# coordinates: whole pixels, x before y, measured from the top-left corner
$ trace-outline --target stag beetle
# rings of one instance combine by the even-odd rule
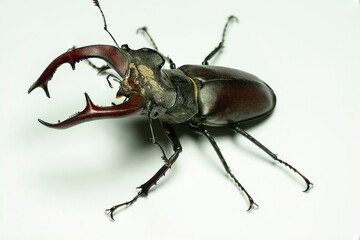
[[[53,60],[40,77],[30,88],[28,93],[38,87],[42,87],[49,98],[48,83],[57,68],[64,63],[69,63],[75,70],[75,63],[88,58],[101,58],[109,64],[102,68],[97,68],[99,72],[108,75],[107,80],[112,76],[120,85],[116,97],[126,96],[126,100],[121,104],[104,107],[95,106],[85,92],[86,104],[85,109],[64,121],[54,124],[48,123],[39,119],[40,123],[52,128],[64,129],[84,122],[98,119],[122,117],[138,114],[147,115],[153,141],[162,151],[165,164],[146,182],[140,186],[140,190],[132,200],[112,207],[106,210],[113,220],[113,212],[120,207],[134,203],[138,197],[147,195],[150,189],[170,168],[174,163],[182,150],[180,142],[172,126],[179,123],[189,123],[190,129],[197,133],[204,135],[209,140],[221,161],[226,171],[236,184],[246,195],[249,201],[249,210],[257,205],[252,198],[232,173],[213,137],[204,126],[221,127],[228,127],[241,134],[255,144],[278,162],[285,165],[299,175],[307,183],[304,192],[309,190],[312,184],[306,177],[289,164],[281,160],[273,153],[241,128],[238,124],[268,116],[273,110],[276,103],[276,97],[273,90],[264,82],[255,76],[242,71],[225,67],[209,66],[208,61],[223,48],[226,30],[230,22],[237,19],[233,16],[229,17],[223,30],[222,39],[218,46],[206,57],[201,65],[184,65],[177,68],[171,58],[162,55],[145,27],[140,29],[149,37],[155,49],[143,48],[136,50],[131,49],[126,45],[119,46],[107,28],[106,19],[98,1],[94,0],[94,5],[100,9],[104,23],[104,27],[117,46],[103,45],[95,45],[72,49]],[[165,132],[172,144],[174,153],[168,158],[160,144],[155,139],[152,127],[152,119],[159,119],[162,123]],[[170,63],[170,69],[162,69],[166,60]],[[112,68],[117,74],[110,74],[106,71]]]

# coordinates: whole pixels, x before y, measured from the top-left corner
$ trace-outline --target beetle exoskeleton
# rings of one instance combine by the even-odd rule
[[[226,171],[247,196],[249,201],[249,210],[257,205],[249,194],[232,173],[213,137],[203,126],[228,127],[246,137],[269,155],[276,161],[288,167],[299,175],[306,182],[306,192],[312,184],[306,177],[289,164],[281,160],[272,152],[242,129],[239,124],[269,115],[273,110],[276,104],[276,97],[273,90],[264,82],[255,76],[239,70],[223,67],[208,65],[208,61],[223,48],[227,27],[232,20],[236,20],[235,16],[230,16],[224,28],[221,42],[204,60],[202,65],[186,65],[176,68],[173,61],[159,53],[156,45],[145,27],[140,29],[149,37],[154,46],[155,50],[147,48],[132,50],[126,44],[119,47],[115,40],[107,29],[106,20],[98,1],[94,0],[95,5],[100,9],[104,21],[105,29],[113,39],[117,46],[101,45],[95,45],[72,49],[53,60],[34,84],[29,89],[29,93],[37,87],[42,87],[49,98],[48,84],[57,68],[64,63],[69,63],[74,70],[76,63],[83,59],[100,58],[107,62],[107,66],[100,68],[95,67],[103,74],[116,78],[120,86],[116,97],[126,96],[126,100],[121,104],[105,107],[101,107],[94,105],[86,93],[86,106],[84,110],[62,122],[51,124],[39,119],[41,123],[49,127],[61,129],[70,127],[88,121],[98,119],[123,117],[135,114],[142,114],[148,117],[153,143],[159,146],[163,154],[164,164],[153,177],[139,187],[140,191],[132,200],[115,206],[107,210],[113,220],[113,213],[117,208],[134,203],[139,196],[147,195],[150,189],[160,179],[176,160],[182,150],[180,142],[172,126],[178,123],[189,123],[190,129],[207,137],[221,161]],[[165,153],[160,144],[156,142],[151,124],[153,119],[158,119],[162,122],[165,133],[172,143],[174,152],[170,157],[166,157]],[[170,69],[162,69],[166,60],[170,63]],[[111,68],[116,72],[117,76],[106,71]]]

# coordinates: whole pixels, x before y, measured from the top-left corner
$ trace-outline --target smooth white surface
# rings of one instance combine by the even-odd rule
[[[273,115],[261,124],[247,131],[310,178],[316,186],[308,193],[301,193],[305,185],[292,172],[277,164],[240,135],[233,137],[222,136],[215,138],[234,173],[261,207],[248,214],[246,199],[225,174],[215,153],[206,139],[185,132],[179,135],[184,149],[176,164],[146,199],[140,199],[132,206],[117,213],[115,222],[110,222],[103,212],[105,208],[130,199],[136,194],[135,188],[147,180],[162,164],[159,150],[151,145],[145,118],[138,117],[125,119],[97,121],[61,131],[46,128],[37,122],[37,117],[50,121],[65,118],[84,107],[83,92],[87,91],[95,103],[104,105],[112,102],[116,92],[108,88],[104,79],[83,63],[74,71],[67,65],[60,67],[49,85],[51,100],[39,88],[29,96],[26,91],[53,59],[74,45],[113,44],[110,38],[104,31],[100,14],[90,1],[7,1],[1,4],[0,111],[1,140],[0,145],[0,239],[358,239],[360,235],[360,160],[359,156],[360,88],[360,5],[356,0],[278,1],[255,0],[193,1],[101,1],[111,31],[120,44],[127,43],[133,49],[151,46],[143,36],[134,34],[137,28],[146,24],[162,52],[170,55],[178,65],[200,62],[219,42],[223,26],[230,13],[239,17],[239,24],[230,25],[224,51],[211,63],[237,68],[254,74],[267,82],[277,93],[278,104]]]

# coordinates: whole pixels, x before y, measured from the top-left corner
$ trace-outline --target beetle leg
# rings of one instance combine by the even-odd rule
[[[138,28],[136,32],[137,33],[141,32],[140,31],[144,33],[148,38],[151,42],[156,51],[159,52],[158,48],[153,39],[149,33],[147,27],[145,26],[141,28]],[[164,59],[166,59],[170,65],[171,70],[176,68],[176,66],[172,59],[168,56],[167,57],[160,53]]]
[[[178,137],[177,136],[171,124],[167,123],[163,123],[163,128],[168,138],[171,142],[173,146],[173,150],[174,152],[172,156],[165,162],[167,162],[169,167],[173,166],[172,165],[176,160],[178,156],[182,151],[182,147]]]
[[[106,64],[100,67],[96,66],[93,62],[88,59],[85,59],[85,60],[89,66],[96,70],[98,73],[98,75],[107,75],[106,79],[108,84],[110,88],[114,88],[113,87],[109,79],[111,76],[116,82],[120,82],[119,78],[113,74],[109,73],[108,70],[112,69]]]
[[[239,133],[245,137],[256,145],[270,156],[274,159],[273,160],[280,162],[282,164],[283,164],[292,170],[300,176],[305,182],[307,186],[304,192],[306,192],[311,188],[313,184],[302,174],[295,168],[286,162],[278,158],[277,155],[272,152],[262,144],[245,131],[239,127],[237,126],[231,126],[231,127],[235,132]]]
[[[177,159],[182,149],[180,142],[172,126],[168,123],[163,123],[163,127],[165,132],[167,136],[171,142],[172,143],[174,152],[170,158],[166,160],[167,163],[162,166],[155,174],[155,175],[146,182],[137,188],[141,189],[140,190],[135,197],[131,200],[127,202],[119,204],[114,206],[109,209],[106,209],[106,213],[110,216],[112,220],[114,220],[113,215],[115,210],[123,206],[128,206],[134,203],[139,197],[146,196],[152,186],[156,185],[157,181],[168,171]]]
[[[202,63],[202,65],[208,65],[208,61],[217,53],[224,47],[224,44],[226,32],[228,26],[231,21],[234,20],[237,22],[238,22],[238,18],[232,15],[230,16],[229,16],[227,21],[224,27],[222,35],[222,39],[221,41],[215,49],[207,55]]]
[[[254,201],[253,199],[241,184],[234,175],[231,171],[220,150],[214,139],[208,131],[200,126],[193,123],[190,123],[190,129],[196,133],[201,134],[207,137],[217,154],[226,171],[229,175],[235,182],[240,189],[244,192],[247,197],[249,201],[249,207],[247,211],[249,211],[255,207],[259,207],[258,206]]]
[[[106,79],[110,88],[114,88],[113,87],[110,81],[110,78],[112,78],[112,80],[120,84],[121,84],[122,80],[123,79],[119,79],[119,77],[118,77],[113,74],[108,74],[108,77],[107,75]]]
[[[94,69],[98,72],[98,75],[108,75],[109,73],[107,71],[112,68],[110,67],[106,64],[100,67],[96,66],[93,62],[88,59],[85,59],[85,60],[88,64],[88,65]]]
[[[148,121],[150,129],[152,142],[153,144],[158,146],[160,149],[163,155],[162,158],[165,162],[166,165],[170,167],[171,165],[168,160],[166,156],[165,152],[162,146],[156,141],[152,125],[152,120],[150,116],[150,113],[148,113]]]

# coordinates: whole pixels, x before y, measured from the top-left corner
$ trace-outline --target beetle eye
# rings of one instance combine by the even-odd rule
[[[150,117],[153,119],[157,119],[158,118],[166,112],[166,109],[160,106],[157,106],[153,107],[153,108],[150,113]]]

